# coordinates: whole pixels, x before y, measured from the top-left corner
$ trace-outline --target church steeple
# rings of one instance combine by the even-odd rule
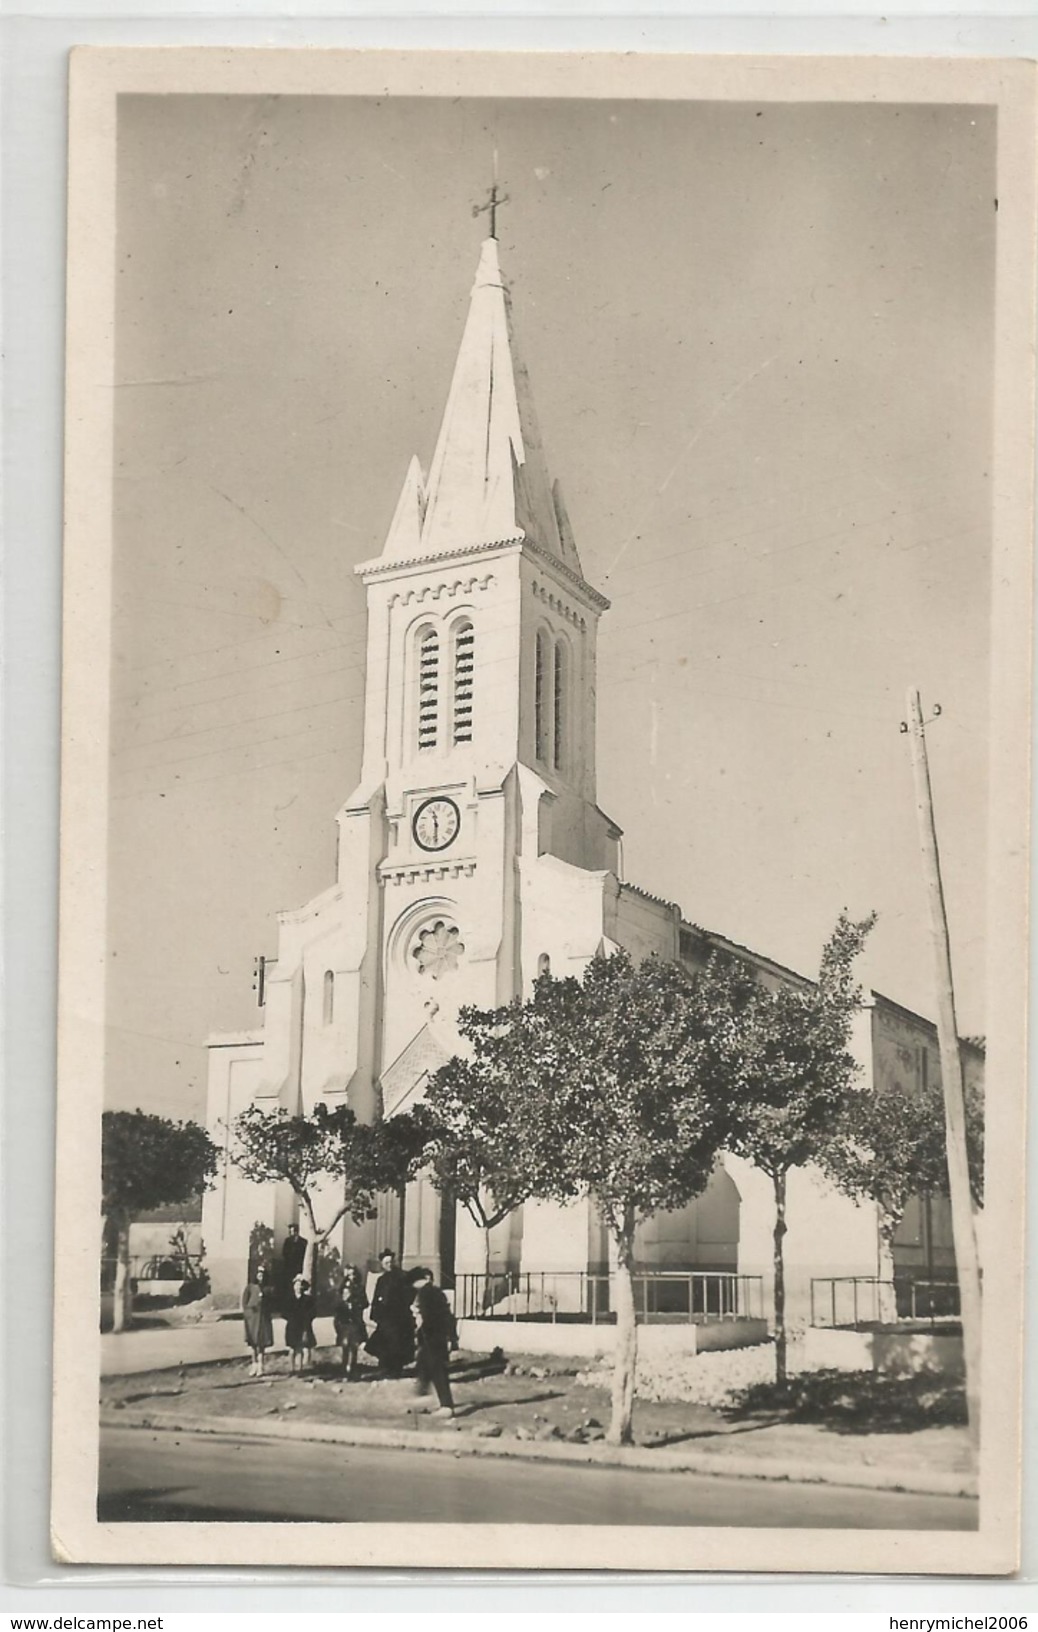
[[[423,485],[420,470],[412,463],[382,557],[383,563],[526,539],[581,577],[580,561],[557,493],[548,479],[527,376],[516,349],[508,293],[500,270],[497,239],[492,236],[483,242],[467,319],[428,479]]]
[[[516,766],[529,770],[557,812],[555,836],[537,842],[570,860],[603,856],[610,847],[585,837],[604,820],[595,808],[594,742],[596,625],[609,602],[585,580],[561,496],[549,480],[527,378],[515,345],[509,300],[499,263],[497,239],[484,240],[461,343],[428,476],[412,458],[381,557],[357,565],[368,591],[368,645],[362,790],[384,783],[396,843],[423,847],[406,823],[433,788],[457,805],[454,788],[501,789]]]
[[[414,456],[411,460],[387,537],[382,559],[410,560],[419,554],[421,546],[421,534],[425,510],[425,494],[422,472],[418,457]]]

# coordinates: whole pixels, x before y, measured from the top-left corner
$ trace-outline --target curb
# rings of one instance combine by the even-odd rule
[[[247,1359],[249,1352],[244,1342],[244,1327],[240,1315],[232,1314],[218,1319],[172,1327],[161,1333],[139,1329],[139,1335],[154,1339],[160,1337],[167,1340],[165,1346],[170,1352],[147,1362],[126,1364],[127,1346],[121,1341],[131,1333],[114,1334],[107,1332],[101,1334],[101,1353],[100,1374],[103,1382],[146,1373],[174,1372],[229,1364],[239,1359]],[[318,1335],[324,1327],[327,1341],[318,1343],[319,1349],[334,1346],[331,1316],[318,1316],[315,1321]],[[227,1338],[219,1341],[213,1353],[190,1353],[191,1348],[205,1348],[205,1338],[216,1332],[228,1333]],[[282,1340],[271,1344],[268,1355],[287,1355],[290,1351]],[[113,1353],[112,1337],[120,1346]]]
[[[264,1420],[251,1417],[152,1417],[145,1413],[104,1409],[101,1416],[101,1426],[153,1429],[262,1439],[376,1447],[489,1458],[626,1468],[661,1473],[686,1473],[787,1483],[819,1484],[917,1494],[976,1498],[977,1482],[973,1475],[908,1469],[899,1474],[870,1467],[838,1468],[822,1462],[787,1463],[733,1454],[608,1446],[599,1441],[581,1445],[549,1441],[537,1442],[478,1437],[444,1427],[438,1431]]]

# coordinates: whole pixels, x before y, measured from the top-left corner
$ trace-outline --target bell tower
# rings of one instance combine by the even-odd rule
[[[474,847],[471,817],[482,793],[500,793],[512,769],[523,765],[542,780],[551,799],[568,811],[569,821],[551,824],[564,839],[565,858],[580,866],[610,864],[591,835],[595,806],[595,638],[598,617],[609,603],[586,582],[558,485],[548,477],[527,378],[515,345],[509,297],[500,269],[497,239],[484,240],[462,340],[428,477],[412,457],[381,556],[357,567],[368,589],[368,637],[363,770],[358,795],[384,785],[391,825],[387,858],[465,855]],[[577,805],[586,806],[589,819],[575,822],[592,846],[586,856],[572,834]]]
[[[585,581],[558,485],[548,477],[525,370],[515,347],[509,297],[500,271],[497,240],[483,242],[467,320],[428,477],[412,458],[381,556],[357,567],[368,589],[369,628],[363,783],[458,767],[504,770],[520,760],[594,803],[594,645],[596,620],[609,603]]]
[[[338,859],[334,884],[303,906],[279,914],[277,957],[267,963],[263,1032],[221,1042],[211,1053],[210,1092],[214,1118],[228,1119],[245,1102],[309,1112],[317,1103],[348,1103],[362,1121],[403,1110],[421,1096],[430,1073],[465,1046],[454,1024],[461,1006],[495,1007],[527,992],[542,969],[576,973],[619,932],[618,828],[597,808],[595,774],[596,630],[607,601],[585,578],[558,484],[550,480],[493,232],[483,243],[444,413],[428,472],[412,457],[381,554],[357,566],[368,596],[363,760],[359,782],[338,813]],[[343,1254],[355,1262],[390,1241],[410,1260],[445,1265],[455,1256],[453,1213],[420,1178],[402,1210],[397,1196],[384,1197],[375,1227],[344,1225]],[[211,1204],[209,1234],[226,1258],[240,1225]],[[481,1261],[482,1242],[467,1243],[463,1219],[457,1224],[457,1261]],[[586,1267],[590,1226],[585,1219],[570,1246]],[[521,1246],[507,1233],[499,1248],[512,1262]],[[538,1227],[535,1209],[526,1223],[531,1243]]]
[[[548,855],[579,869],[614,870],[618,832],[595,804],[595,640],[598,617],[609,603],[586,581],[557,483],[549,479],[526,372],[518,354],[496,237],[483,241],[463,334],[428,475],[411,459],[381,555],[356,567],[367,589],[368,627],[363,766],[359,785],[340,813],[339,883],[352,899],[367,895],[368,945],[359,1001],[371,1004],[372,1076],[377,1078],[421,1027],[430,1000],[444,1024],[462,1002],[494,1005],[519,993],[535,973],[522,949],[522,862]]]

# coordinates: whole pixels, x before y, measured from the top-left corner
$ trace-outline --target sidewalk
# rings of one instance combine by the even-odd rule
[[[685,1473],[786,1483],[822,1484],[854,1488],[976,1498],[978,1485],[971,1475],[918,1468],[897,1470],[873,1466],[842,1466],[831,1462],[781,1458],[759,1458],[726,1450],[723,1455],[695,1449],[608,1445],[602,1442],[571,1444],[557,1441],[525,1442],[483,1437],[465,1429],[457,1420],[422,1428],[353,1422],[339,1425],[226,1416],[204,1417],[185,1409],[156,1413],[123,1409],[119,1414],[102,1412],[102,1425],[195,1433],[250,1440],[289,1441],[375,1447],[484,1458],[591,1465],[678,1474]]]
[[[203,1320],[197,1323],[177,1326],[132,1329],[118,1334],[106,1333],[101,1336],[101,1374],[103,1378],[131,1375],[248,1356],[241,1318]],[[319,1317],[313,1322],[318,1345],[322,1347],[335,1343],[332,1317]],[[283,1341],[276,1341],[273,1354],[284,1349]],[[274,1332],[277,1340],[282,1324],[277,1318]]]
[[[122,1361],[123,1373],[110,1372],[102,1387],[102,1422],[112,1426],[173,1429],[268,1441],[283,1438],[525,1459],[597,1462],[613,1465],[952,1495],[972,1495],[976,1488],[965,1430],[955,1426],[929,1426],[902,1432],[841,1432],[826,1423],[788,1423],[772,1420],[735,1421],[716,1408],[679,1401],[640,1401],[636,1407],[637,1445],[621,1452],[604,1444],[609,1394],[545,1363],[517,1368],[484,1355],[462,1354],[451,1368],[458,1416],[444,1420],[426,1414],[410,1379],[380,1380],[370,1367],[357,1382],[347,1382],[327,1350],[316,1370],[292,1377],[285,1357],[279,1354],[263,1379],[250,1378],[239,1322],[226,1322],[185,1333],[130,1334],[131,1339],[149,1335],[164,1350],[162,1369],[145,1372],[143,1351]],[[206,1359],[205,1348],[231,1341],[230,1358]]]

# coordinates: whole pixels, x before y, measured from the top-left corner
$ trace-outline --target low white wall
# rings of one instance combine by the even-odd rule
[[[498,1320],[463,1320],[458,1324],[461,1348],[480,1353],[499,1346],[506,1354],[537,1354],[587,1357],[611,1353],[615,1343],[615,1326],[564,1322],[534,1322]],[[763,1320],[733,1320],[706,1324],[648,1324],[638,1326],[638,1350],[645,1355],[677,1353],[693,1355],[698,1351],[743,1347],[764,1341],[768,1332]]]
[[[921,1332],[906,1333],[891,1329],[873,1334],[873,1368],[893,1376],[904,1376],[927,1371],[939,1372],[947,1376],[964,1376],[964,1359],[962,1336],[957,1334]]]
[[[871,1331],[810,1328],[803,1335],[803,1354],[808,1367],[847,1370],[871,1370],[893,1376],[907,1376],[929,1371],[952,1377],[962,1375],[964,1368],[962,1338],[956,1334],[899,1330],[894,1328]]]
[[[696,1349],[700,1352],[741,1348],[766,1342],[768,1335],[768,1324],[766,1320],[745,1318],[736,1320],[709,1322],[697,1326]],[[639,1343],[649,1333],[662,1332],[669,1329],[658,1327],[641,1327],[639,1331]]]
[[[805,1369],[872,1370],[871,1333],[827,1328],[808,1328],[803,1335],[802,1342],[797,1345]]]

